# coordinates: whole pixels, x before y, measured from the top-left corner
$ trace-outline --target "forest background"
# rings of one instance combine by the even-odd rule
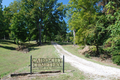
[[[52,41],[73,42],[74,45],[84,45],[95,46],[90,49],[90,51],[85,53],[85,55],[90,56],[94,56],[99,57],[103,54],[105,58],[111,57],[114,63],[120,65],[120,1],[118,0],[69,0],[69,2],[66,6],[62,3],[57,3],[57,0],[15,0],[15,1],[11,3],[8,7],[4,7],[4,9],[1,4],[0,7],[0,39],[9,39],[14,40],[14,43],[18,44],[18,48],[25,42],[27,41],[36,40],[36,41],[38,45],[42,45],[43,42]],[[66,23],[64,19],[65,18],[67,18],[68,22]]]

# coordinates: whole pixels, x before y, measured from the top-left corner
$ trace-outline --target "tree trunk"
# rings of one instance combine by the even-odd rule
[[[45,36],[45,44],[46,42],[46,34]]]
[[[36,43],[38,43],[38,39],[36,39]]]
[[[6,40],[5,35],[4,36],[4,40]]]
[[[39,40],[39,45],[41,45],[41,26],[39,26],[39,21],[37,22],[37,26],[39,33],[38,37],[39,36],[38,38]]]
[[[42,37],[42,44],[43,42],[43,35]]]
[[[38,35],[36,37],[36,41],[39,46],[39,41],[38,43],[39,37],[39,33],[35,34]],[[39,25],[38,27],[38,33],[39,31]]]
[[[14,38],[14,42],[16,45],[16,40],[15,42],[16,38]]]
[[[41,18],[39,29],[39,45],[43,44],[41,42],[41,31],[42,27],[43,15],[41,10]],[[42,6],[41,7],[42,10],[42,8]],[[42,5],[42,2],[41,4]]]
[[[39,26],[39,45],[43,44],[41,42],[41,26]]]
[[[29,40],[29,45],[30,43],[30,38]]]
[[[75,28],[73,31],[74,41],[73,42],[75,47]]]
[[[99,47],[97,43],[96,48],[97,52],[96,50],[96,56],[97,56],[101,55],[99,53]]]

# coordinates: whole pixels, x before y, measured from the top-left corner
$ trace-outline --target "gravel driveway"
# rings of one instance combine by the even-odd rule
[[[118,80],[119,79],[120,80],[120,69],[107,66],[102,65],[89,61],[86,60],[76,56],[67,51],[63,49],[61,45],[54,43],[53,44],[54,46],[58,52],[59,54],[60,52],[60,56],[61,58],[64,54],[65,58],[65,62],[67,62],[71,64],[73,66],[77,68],[81,71],[82,71],[86,74],[90,74],[88,75],[96,80],[109,80],[114,79]]]

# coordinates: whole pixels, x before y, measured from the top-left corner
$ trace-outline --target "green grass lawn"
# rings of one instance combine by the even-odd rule
[[[0,77],[2,77],[9,74],[14,72],[18,73],[25,72],[29,72],[30,56],[31,55],[35,58],[54,58],[59,57],[59,56],[53,45],[49,44],[51,43],[40,46],[35,45],[34,41],[31,42],[31,45],[34,45],[34,46],[31,47],[31,51],[27,53],[19,52],[21,51],[16,51],[16,48],[19,47],[15,44],[14,44],[12,40],[0,40]],[[71,64],[65,63],[65,71],[68,70],[74,70],[74,72],[71,72],[71,73],[73,76],[68,75],[69,73],[66,72],[66,74],[60,75],[57,77],[45,78],[42,79],[41,77],[41,80],[49,80],[53,79],[51,80],[56,80],[56,78],[59,80],[74,80],[72,79],[80,80],[82,79],[83,80],[88,78],[84,75],[83,74],[83,73],[71,66],[69,65]],[[37,78],[36,78],[36,79],[40,80]]]

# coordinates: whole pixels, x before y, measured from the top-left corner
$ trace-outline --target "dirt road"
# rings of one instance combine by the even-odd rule
[[[67,51],[63,49],[61,45],[54,43],[53,44],[54,46],[58,52],[59,54],[60,52],[60,56],[61,58],[64,54],[65,58],[65,62],[67,62],[71,64],[73,66],[77,68],[81,71],[82,71],[86,74],[88,74],[93,78],[96,80],[108,80],[113,79],[113,78],[117,80],[120,79],[120,69],[107,66],[102,65],[89,61],[86,60],[76,56]]]

